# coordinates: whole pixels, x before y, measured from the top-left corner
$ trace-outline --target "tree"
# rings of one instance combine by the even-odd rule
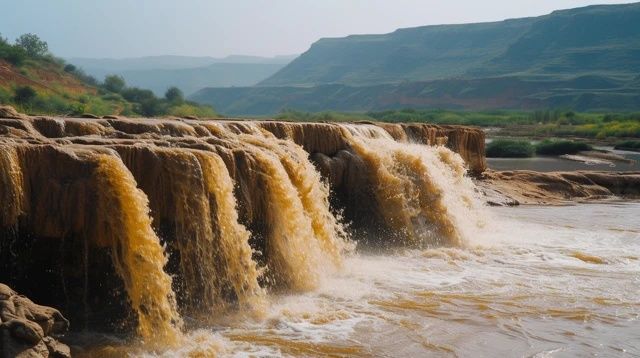
[[[44,41],[40,40],[38,36],[34,34],[28,33],[20,36],[16,41],[16,45],[24,49],[30,57],[37,57],[45,55],[48,51],[48,44]]]
[[[170,87],[165,93],[165,98],[168,102],[173,103],[179,104],[184,102],[184,95],[182,91],[178,88],[174,86],[175,87]]]
[[[25,104],[30,102],[35,98],[37,94],[35,90],[31,87],[27,86],[21,86],[16,88],[14,97],[14,101],[19,104]]]
[[[66,66],[65,64],[64,71],[70,73],[71,73],[75,72],[77,68],[72,64],[67,64]]]
[[[108,91],[116,93],[120,93],[125,89],[126,85],[124,78],[120,76],[116,75],[110,75],[106,76],[104,81],[103,86]]]

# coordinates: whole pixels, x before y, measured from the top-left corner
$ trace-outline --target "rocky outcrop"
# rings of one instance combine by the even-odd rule
[[[53,336],[65,333],[69,327],[69,323],[58,310],[49,307],[37,305],[26,297],[18,294],[8,286],[0,283],[0,357],[34,358],[39,357],[63,358],[70,357],[70,351],[69,347],[57,341]]]
[[[25,119],[29,117],[16,111],[13,107],[4,105],[0,105],[0,118],[21,119]]]
[[[554,205],[566,203],[570,201],[585,201],[607,199],[618,197],[625,198],[640,198],[640,172],[600,172],[586,171],[564,172],[539,172],[522,170],[520,171],[486,171],[481,179],[477,181],[487,196],[488,203],[496,205],[538,204]]]

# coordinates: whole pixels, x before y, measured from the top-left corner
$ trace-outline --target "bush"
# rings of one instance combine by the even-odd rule
[[[131,102],[135,102],[140,103],[144,101],[155,100],[156,98],[154,94],[151,90],[142,89],[135,87],[130,87],[132,88],[127,88],[122,91],[121,95],[127,100]]]
[[[542,155],[554,155],[575,154],[581,151],[587,151],[592,149],[592,147],[586,143],[563,140],[559,141],[545,140],[536,145],[536,153]]]
[[[638,140],[627,140],[629,141],[624,141],[616,143],[614,147],[614,149],[625,150],[629,150],[640,151],[640,141]]]
[[[3,59],[12,64],[16,66],[20,66],[27,58],[27,54],[25,50],[18,46],[6,44],[7,43],[0,43],[0,59]]]
[[[35,90],[31,87],[27,86],[20,86],[15,89],[14,101],[19,104],[26,104],[30,102],[35,98],[37,94]]]
[[[488,144],[486,150],[486,156],[493,158],[522,158],[533,157],[535,150],[532,144],[527,141],[519,140],[497,139]]]

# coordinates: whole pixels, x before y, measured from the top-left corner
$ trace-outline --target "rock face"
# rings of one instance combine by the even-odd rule
[[[521,170],[523,171],[488,171],[484,173],[482,179],[477,182],[484,190],[487,195],[490,204],[505,205],[530,204],[561,204],[570,201],[580,201],[595,200],[614,197],[636,198],[640,197],[640,172],[596,172],[586,171],[564,172],[538,172]]]
[[[0,283],[0,356],[5,357],[33,358],[38,357],[65,358],[70,356],[70,348],[50,336],[65,333],[69,327],[69,323],[58,310],[48,307],[37,305],[27,298],[18,294],[8,286]]]

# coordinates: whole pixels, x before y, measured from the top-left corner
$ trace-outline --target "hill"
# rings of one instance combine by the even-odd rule
[[[176,86],[186,93],[190,94],[202,88],[207,87],[252,86],[274,74],[292,60],[296,56],[287,56],[265,57],[233,55],[222,58],[179,56],[155,56],[135,58],[113,59],[69,58],[68,61],[81,68],[89,74],[97,78],[103,78],[107,75],[116,74],[121,76],[132,85],[150,89],[158,95],[162,95],[170,86]]]
[[[587,73],[591,74],[628,75],[637,74],[640,66],[640,3],[622,5],[604,5],[557,11],[545,16],[489,23],[429,26],[405,29],[382,35],[359,35],[342,38],[322,39],[312,45],[310,49],[274,75],[260,84],[266,86],[303,86],[333,83],[364,85],[410,81],[424,81],[447,78],[472,78],[501,75],[562,75],[573,76]]]
[[[190,97],[202,103],[211,104],[226,114],[272,114],[287,108],[308,111],[340,110],[345,111],[367,111],[407,107],[463,109],[467,110],[506,109],[572,108],[578,110],[639,110],[640,105],[640,3],[620,5],[602,5],[557,11],[545,16],[476,24],[428,26],[398,30],[385,35],[361,35],[319,40],[306,52],[256,87],[226,89],[206,88]]]
[[[0,105],[10,105],[16,107],[20,112],[32,114],[48,114],[79,115],[83,114],[145,116],[171,115],[182,116],[192,115],[201,116],[216,116],[212,108],[185,100],[183,94],[177,89],[168,92],[164,98],[158,98],[149,90],[129,86],[120,78],[112,77],[101,83],[71,64],[66,64],[64,60],[54,57],[48,50],[47,44],[35,35],[25,33],[12,44],[0,36]]]

